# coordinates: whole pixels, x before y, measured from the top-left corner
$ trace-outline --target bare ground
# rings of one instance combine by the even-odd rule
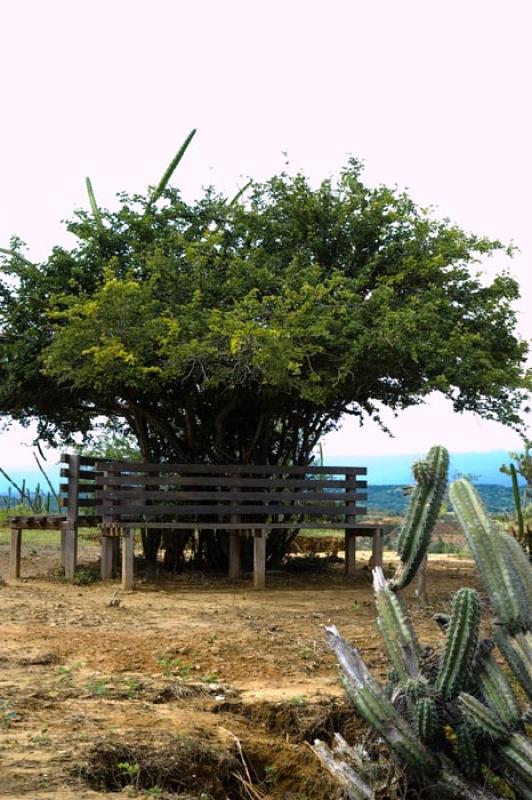
[[[341,563],[320,574],[269,574],[267,591],[254,592],[247,577],[233,584],[223,577],[159,576],[156,581],[138,580],[136,592],[119,595],[119,606],[108,606],[118,583],[72,586],[57,578],[59,555],[54,536],[44,535],[42,544],[23,547],[23,579],[0,587],[0,796],[35,800],[125,797],[120,788],[143,797],[196,797],[258,800],[265,797],[289,800],[325,800],[335,794],[308,745],[317,736],[328,738],[338,728],[353,742],[365,735],[364,727],[344,701],[333,658],[324,645],[324,626],[332,622],[361,650],[373,672],[385,679],[387,665],[375,624],[367,553],[360,554],[355,581],[344,578]],[[470,561],[452,556],[431,556],[429,571],[430,608],[421,610],[412,596],[413,620],[422,641],[436,645],[442,638],[431,614],[448,608],[452,594],[462,585],[477,585]],[[87,564],[98,559],[98,547],[85,541],[79,559]],[[0,575],[7,576],[7,537],[0,538]],[[385,565],[392,571],[392,556],[385,553]]]

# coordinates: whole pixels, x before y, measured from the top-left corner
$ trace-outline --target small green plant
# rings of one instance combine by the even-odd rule
[[[166,677],[169,677],[176,674],[180,677],[184,677],[188,676],[192,668],[192,664],[184,663],[178,658],[171,658],[159,657],[156,662]]]
[[[18,717],[17,713],[10,707],[9,701],[0,701],[0,727],[5,729],[9,729],[11,725]]]
[[[73,579],[73,583],[78,586],[85,586],[90,585],[100,580],[100,573],[98,568],[94,567],[87,567],[83,568],[76,569]]]
[[[301,707],[301,706],[305,706],[307,702],[306,698],[303,696],[293,696],[288,701],[290,705]]]
[[[264,769],[264,781],[266,785],[271,786],[275,783],[276,778],[277,768],[273,765],[267,765]]]
[[[73,679],[73,673],[79,669],[81,665],[81,662],[75,662],[69,666],[65,665],[61,665],[57,668],[57,672],[61,680],[69,682]]]
[[[201,681],[208,684],[214,684],[220,682],[220,676],[218,672],[214,671],[214,672],[207,673],[201,676]]]
[[[298,651],[298,655],[301,659],[305,660],[309,660],[313,656],[314,652],[312,648],[307,646],[302,648]]]
[[[107,679],[103,678],[98,678],[92,677],[86,684],[86,688],[90,695],[94,697],[103,697],[108,695],[110,691],[110,687]]]
[[[44,734],[36,734],[31,739],[32,744],[38,747],[48,747],[51,743],[50,738]]]
[[[138,784],[140,772],[140,765],[136,762],[133,763],[125,761],[126,762],[120,762],[116,765],[126,777],[129,781],[129,786],[138,789]]]
[[[142,688],[142,684],[137,678],[133,677],[129,677],[126,682],[126,693],[129,698],[133,699],[137,699],[139,695]]]
[[[152,800],[159,800],[163,797],[164,791],[160,786],[156,786],[149,788],[146,792],[146,797]]]

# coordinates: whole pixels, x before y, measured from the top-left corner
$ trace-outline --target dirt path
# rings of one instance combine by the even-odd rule
[[[101,787],[118,789],[139,779],[130,772],[148,761],[153,772],[152,791],[137,796],[165,797],[159,786],[195,792],[203,777],[188,787],[181,762],[181,779],[165,777],[153,760],[156,754],[175,753],[176,736],[215,749],[196,758],[199,772],[222,744],[265,797],[301,800],[329,797],[327,783],[306,743],[317,735],[328,736],[335,725],[355,739],[362,728],[344,702],[333,659],[324,645],[323,626],[333,622],[362,652],[375,673],[384,678],[387,667],[375,626],[371,584],[363,553],[355,582],[345,580],[340,565],[323,575],[271,574],[267,591],[254,593],[246,579],[234,584],[223,578],[179,577],[138,584],[137,592],[121,595],[118,608],[108,605],[118,584],[73,586],[46,576],[59,560],[55,545],[24,552],[24,580],[0,588],[0,796],[64,800],[113,796]],[[474,585],[470,561],[436,555],[430,561],[429,588],[432,609],[414,611],[414,622],[421,639],[435,645],[441,635],[430,615],[449,606],[450,595],[463,584]],[[214,767],[205,776],[206,797],[249,797],[233,776],[234,765],[217,765],[218,774],[226,770],[229,777],[218,787],[210,785]],[[7,573],[7,546],[0,546],[0,575]],[[81,561],[93,559],[97,552],[90,545],[81,552]],[[88,763],[93,778],[81,775],[79,770]],[[188,751],[183,757],[190,765],[196,756]],[[152,743],[152,753],[141,751]]]

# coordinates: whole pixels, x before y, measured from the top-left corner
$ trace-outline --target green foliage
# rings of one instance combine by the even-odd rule
[[[518,296],[517,284],[504,273],[487,285],[474,275],[478,258],[506,252],[500,243],[469,235],[450,223],[433,219],[405,194],[387,187],[369,188],[361,180],[361,164],[351,160],[336,182],[326,180],[314,189],[304,175],[281,175],[249,188],[246,198],[232,203],[209,187],[195,203],[188,204],[168,182],[190,136],[156,189],[146,196],[121,194],[117,210],[78,211],[67,229],[79,239],[72,251],[57,246],[46,262],[33,266],[22,254],[22,241],[14,239],[2,265],[6,278],[0,285],[0,314],[5,335],[0,346],[0,412],[24,423],[36,417],[43,437],[49,441],[87,431],[103,416],[126,425],[145,454],[243,460],[307,459],[321,435],[337,423],[343,413],[378,417],[377,402],[398,409],[417,403],[437,389],[452,397],[456,410],[468,409],[517,425],[527,346],[516,338],[513,302]]]
[[[513,305],[519,295],[517,283],[504,271],[490,283],[478,276],[478,260],[493,254],[505,259],[511,252],[500,243],[469,234],[417,207],[406,193],[383,186],[372,188],[363,184],[360,163],[352,159],[337,178],[313,187],[304,175],[279,175],[250,187],[230,202],[209,186],[195,202],[187,203],[169,182],[194,133],[190,134],[156,188],[145,195],[121,193],[116,209],[99,208],[90,190],[90,211],[78,210],[66,227],[78,240],[73,248],[56,247],[45,262],[33,265],[23,255],[23,243],[15,238],[0,260],[4,277],[0,282],[0,414],[25,425],[36,420],[39,436],[48,443],[70,443],[80,433],[87,438],[102,418],[137,442],[144,461],[308,464],[319,439],[338,425],[345,414],[379,420],[379,403],[397,411],[420,403],[434,390],[450,398],[456,411],[468,410],[518,426],[529,380],[525,372],[527,345],[516,337]],[[212,565],[227,557],[226,547],[215,535],[205,538],[204,558]],[[291,536],[281,533],[267,545],[270,565],[283,558]]]
[[[415,575],[428,549],[432,532],[440,511],[447,484],[449,457],[445,447],[432,447],[425,460],[416,462],[413,466],[413,472],[417,482],[411,495],[405,522],[398,539],[397,549],[401,560],[401,564],[391,584],[392,588],[403,588],[409,584]]]
[[[452,612],[446,628],[446,640],[441,658],[435,658],[417,645],[411,621],[397,591],[393,592],[380,567],[373,570],[379,626],[391,664],[390,684],[385,690],[375,681],[357,650],[349,647],[333,627],[327,629],[328,640],[339,661],[342,681],[350,698],[361,715],[386,742],[395,756],[407,768],[409,784],[423,796],[473,799],[507,796],[510,790],[520,800],[532,797],[532,746],[525,733],[525,716],[520,709],[509,679],[494,658],[492,640],[478,640],[481,610],[479,597],[474,590],[463,587],[453,597]],[[532,675],[532,622],[528,596],[532,590],[532,568],[516,542],[492,526],[472,486],[463,479],[453,483],[450,494],[472,550],[491,605],[495,612],[494,638],[515,679],[529,692]],[[339,748],[337,760],[330,750],[322,760],[334,775],[354,780],[360,797],[373,796],[355,759],[345,760],[347,750]],[[425,487],[433,477],[434,472],[423,465],[416,470]],[[489,790],[479,783],[487,773],[492,777]],[[328,749],[317,741],[314,751],[321,756]]]

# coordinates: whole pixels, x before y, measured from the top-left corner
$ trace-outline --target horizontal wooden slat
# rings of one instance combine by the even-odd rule
[[[252,506],[233,504],[227,506],[206,503],[202,505],[142,505],[126,504],[113,506],[101,505],[96,507],[99,512],[107,516],[122,515],[128,516],[133,515],[143,515],[149,517],[171,515],[179,516],[198,515],[209,515],[216,514],[220,516],[233,514],[256,515],[284,514],[288,515],[303,514],[307,516],[326,515],[345,516],[346,510],[343,506],[321,506],[309,505],[305,506],[283,505],[262,505]]]
[[[348,481],[337,479],[311,479],[289,478],[285,479],[267,478],[231,478],[222,476],[214,478],[200,476],[196,477],[182,476],[145,476],[141,478],[125,475],[113,475],[103,476],[99,472],[95,481],[96,487],[101,488],[108,486],[121,486],[135,488],[140,488],[146,486],[197,486],[229,487],[280,488],[286,487],[293,488],[332,488],[337,489],[346,488],[363,489],[367,488],[367,480]]]
[[[78,499],[77,504],[79,508],[84,508],[95,507],[98,503],[95,497],[89,498],[85,498],[83,497]],[[67,508],[69,507],[69,499],[66,497],[60,498],[62,507]]]
[[[169,523],[163,522],[126,521],[113,524],[124,529],[157,529],[170,530],[174,529],[179,530],[190,529],[213,530],[264,530],[287,529],[343,529],[356,530],[360,529],[360,523],[334,522],[321,523],[311,522],[298,523],[290,522],[261,523],[253,522],[247,523],[247,528],[238,523],[203,522],[199,523],[189,522],[173,522]],[[365,532],[361,529],[360,536],[371,536],[376,528],[373,526]],[[365,509],[361,509],[361,513],[366,513]]]
[[[94,481],[99,474],[103,474],[96,471],[80,470],[78,476],[80,480]],[[60,477],[69,479],[71,476],[69,468],[61,468],[60,473]]]
[[[120,462],[103,462],[97,461],[96,470],[104,470],[143,474],[155,472],[159,473],[198,474],[270,474],[299,475],[312,474],[333,475],[337,474],[364,475],[368,472],[366,467],[336,466],[300,466],[266,465],[218,465],[206,464],[202,465],[192,464],[151,464]]]
[[[222,502],[249,501],[281,502],[285,501],[314,502],[318,501],[341,502],[367,500],[367,493],[361,492],[347,492],[343,493],[333,492],[298,492],[284,491],[268,492],[216,491],[164,491],[136,489],[128,489],[124,491],[114,490],[96,490],[95,495],[97,499],[114,500],[122,502],[130,502],[134,500],[157,500],[163,502],[170,500],[182,500],[186,501],[205,500],[213,500]],[[84,501],[80,498],[80,503]]]
[[[106,463],[108,462],[104,459],[87,456],[79,456],[79,464],[86,466],[95,466],[96,462],[102,463]],[[61,463],[70,464],[72,454],[65,453],[61,454],[60,461]]]

